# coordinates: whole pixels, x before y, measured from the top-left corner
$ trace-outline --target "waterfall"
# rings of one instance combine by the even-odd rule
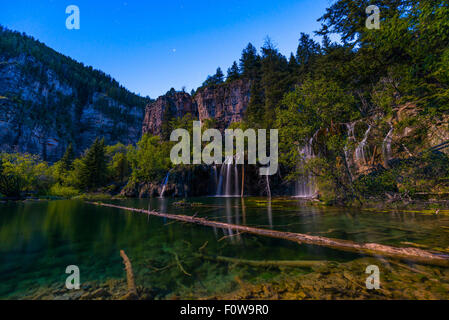
[[[225,159],[225,163],[222,164],[219,177],[219,181],[218,183],[216,195],[218,196],[222,194],[223,178],[224,171],[225,167],[226,160]]]
[[[304,172],[306,162],[311,159],[315,156],[313,152],[312,143],[313,145],[313,138],[311,138],[306,144],[299,152],[301,159],[298,165],[300,170],[303,172],[300,178],[297,182],[296,189],[296,197],[303,198],[313,198],[316,194],[316,188],[314,179],[311,172]]]
[[[353,168],[354,162],[354,157],[352,152],[351,154],[351,149],[350,142],[356,142],[354,130],[355,132],[355,126],[356,122],[351,122],[353,123],[347,123],[346,125],[348,130],[347,134],[348,138],[347,142],[344,148],[345,163],[346,163],[351,180],[353,179],[353,175],[351,171],[352,166]]]
[[[266,175],[266,185],[267,195],[271,200],[271,191],[269,179],[269,175]]]
[[[272,211],[272,207],[271,198],[268,202],[267,206],[268,222],[271,229],[273,228],[273,224]]]
[[[352,163],[352,157],[350,153],[350,148],[349,144],[352,140],[354,143],[355,139],[355,135],[354,132],[355,126],[355,122],[351,123],[347,123],[346,125],[348,130],[347,134],[348,138],[348,141],[344,148],[345,159],[347,164],[348,164],[348,168]]]
[[[363,139],[358,145],[355,151],[355,158],[358,163],[362,163],[365,164],[367,163],[365,155],[365,148],[369,134],[371,130],[371,125],[368,125],[368,127],[367,131],[366,131]]]
[[[234,164],[234,156],[226,156],[225,160],[221,166],[217,189],[216,196],[239,196],[239,186],[238,167],[236,163]],[[232,179],[232,175],[234,175],[234,179]]]
[[[168,181],[170,174],[170,172],[168,172],[165,178],[163,183],[163,187],[161,193],[160,198],[163,198],[165,191]]]
[[[218,178],[217,176],[218,174],[216,165],[214,163],[213,168],[213,172],[214,182],[215,192],[219,191],[217,190],[218,184]]]
[[[225,187],[226,192],[225,195],[231,195],[231,172],[232,174],[231,168],[233,160],[233,158],[231,158],[231,159],[226,165],[226,184],[225,182],[226,189]]]
[[[384,140],[383,139],[382,147],[384,162],[385,166],[388,167],[388,163],[391,158],[391,148],[392,136],[394,128],[392,124],[390,122],[390,127],[391,127]]]
[[[239,193],[239,183],[238,170],[237,163],[234,167],[234,177],[235,183],[234,181],[235,189],[235,195],[237,196],[241,195]]]

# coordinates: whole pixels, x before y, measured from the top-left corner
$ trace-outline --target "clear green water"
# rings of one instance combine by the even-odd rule
[[[207,242],[207,254],[254,260],[323,260],[344,262],[360,258],[355,254],[342,252],[317,246],[301,245],[286,241],[244,234],[240,235],[232,231],[186,224],[110,208],[98,207],[78,201],[51,201],[44,202],[0,203],[0,299],[17,298],[29,295],[41,287],[52,286],[63,286],[66,278],[65,270],[68,265],[77,265],[80,269],[82,283],[112,279],[123,279],[125,275],[119,251],[123,248],[131,260],[138,285],[152,288],[155,298],[165,298],[174,293],[184,296],[205,296],[229,292],[236,289],[235,278],[255,282],[275,277],[279,270],[261,270],[238,265],[230,267],[221,263],[193,258],[200,248]],[[238,198],[195,198],[188,201],[204,204],[200,207],[185,208],[173,206],[174,200],[164,199],[110,201],[123,206],[145,208],[170,213],[196,215],[235,224],[241,224],[364,242],[373,242],[403,246],[410,241],[428,248],[441,250],[449,248],[449,216],[407,212],[399,213],[353,210],[307,206],[296,200],[249,198],[242,200]],[[189,276],[176,266],[176,255]],[[164,271],[155,271],[165,267]]]

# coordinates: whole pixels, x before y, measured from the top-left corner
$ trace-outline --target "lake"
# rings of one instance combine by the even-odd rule
[[[407,298],[416,299],[432,298],[449,299],[449,272],[447,268],[417,265],[406,261],[398,262],[378,257],[369,257],[313,245],[308,245],[247,234],[240,234],[233,231],[183,223],[117,209],[94,206],[80,201],[26,201],[0,203],[0,299],[57,299],[96,298],[117,298],[126,288],[126,276],[120,250],[124,250],[131,261],[137,285],[143,296],[149,299],[210,298],[251,299],[255,298],[298,299],[378,298],[383,299]],[[186,200],[199,205],[191,207],[176,206],[174,199],[116,200],[107,201],[122,206],[149,209],[168,213],[192,215],[218,221],[362,242],[371,242],[401,246],[411,246],[447,253],[449,248],[449,217],[445,212],[435,215],[430,212],[366,210],[311,206],[298,199],[234,198],[205,197]],[[323,261],[323,265],[313,268],[266,267],[222,261],[218,257],[257,261],[274,260],[300,260]],[[65,289],[66,269],[71,264],[80,268],[82,290],[76,295]],[[365,268],[373,263],[381,269],[381,290],[375,291],[365,289]],[[103,288],[102,294],[91,296],[99,288]]]

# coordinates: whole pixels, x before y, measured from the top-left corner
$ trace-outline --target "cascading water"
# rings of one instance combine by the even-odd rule
[[[239,185],[238,168],[236,163],[234,164],[234,156],[226,156],[225,160],[221,167],[216,195],[217,196],[239,196]],[[232,180],[232,176],[234,173],[234,183]]]
[[[269,175],[266,175],[266,183],[267,195],[270,199],[271,197],[271,190],[270,186]]]
[[[365,147],[372,127],[370,126],[372,125],[368,125],[368,127],[367,131],[366,131],[363,139],[358,145],[355,151],[355,158],[358,163],[362,163],[365,164],[367,163],[365,155]]]
[[[225,195],[231,195],[231,177],[232,171],[231,169],[233,160],[231,157],[231,159],[226,165],[226,177],[225,188],[226,192]]]
[[[238,196],[240,192],[239,191],[239,182],[238,169],[237,165],[238,164],[234,165],[234,180],[235,192],[236,196]]]
[[[303,172],[300,178],[297,182],[296,189],[296,197],[303,198],[313,198],[316,194],[316,187],[315,182],[313,176],[311,172],[305,172],[305,165],[308,160],[312,159],[315,155],[314,155],[312,146],[313,144],[313,137],[299,152],[301,159],[298,165],[299,166],[299,170]]]
[[[382,144],[383,157],[385,166],[388,167],[388,163],[391,158],[391,148],[392,136],[394,129],[394,128],[390,122],[390,127],[391,127],[384,140]]]
[[[163,198],[166,188],[170,174],[170,172],[168,172],[164,180],[162,189],[161,193],[160,198]]]
[[[213,165],[213,172],[214,182],[215,192],[217,192],[218,182],[218,177],[217,166],[215,165]]]
[[[347,123],[346,125],[348,130],[347,136],[348,134],[348,141],[344,148],[345,159],[347,164],[348,164],[348,167],[350,167],[352,163],[352,157],[350,151],[350,145],[349,147],[350,142],[355,142],[355,136],[354,132],[355,126],[355,122],[351,123]]]

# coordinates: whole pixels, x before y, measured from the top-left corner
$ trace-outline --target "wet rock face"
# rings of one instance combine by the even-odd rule
[[[154,102],[148,105],[146,109],[142,132],[160,136],[163,122],[175,117],[180,118],[189,113],[196,119],[202,120],[209,119],[215,119],[217,124],[217,128],[222,130],[228,127],[231,123],[241,121],[250,99],[250,83],[243,80],[238,80],[230,83],[199,89],[196,95],[193,97],[186,93],[180,92],[170,93],[160,97]]]
[[[77,89],[68,84],[66,80],[59,77],[55,71],[47,67],[33,57],[25,54],[12,58],[6,58],[0,54],[0,151],[11,152],[25,152],[39,155],[45,160],[52,162],[60,159],[68,145],[72,143],[77,153],[83,152],[93,141],[97,137],[104,137],[107,144],[124,143],[136,143],[140,137],[144,109],[136,106],[125,105],[99,92],[92,92],[83,103],[77,103],[76,93]]]

